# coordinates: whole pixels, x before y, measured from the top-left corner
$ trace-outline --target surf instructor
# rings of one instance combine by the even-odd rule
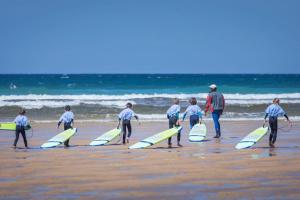
[[[205,112],[205,116],[210,109],[214,123],[216,134],[217,135],[213,138],[220,138],[221,136],[221,129],[219,121],[219,119],[223,112],[225,105],[225,100],[223,94],[219,92],[217,92],[217,86],[215,84],[209,85],[210,91],[207,97],[206,101]]]

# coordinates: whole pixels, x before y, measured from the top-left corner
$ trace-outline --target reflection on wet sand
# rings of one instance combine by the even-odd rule
[[[56,124],[35,124],[35,135],[29,142],[31,149],[15,149],[9,148],[13,139],[6,131],[0,134],[0,161],[0,199],[100,199],[161,199],[276,199],[300,199],[299,182],[300,167],[299,126],[287,134],[280,134],[275,148],[268,148],[268,138],[266,137],[252,148],[238,151],[234,148],[235,144],[250,131],[256,128],[261,122],[250,121],[252,122],[226,122],[222,124],[225,129],[221,139],[213,139],[214,134],[211,122],[207,123],[208,131],[207,141],[199,143],[188,143],[187,132],[182,133],[182,148],[167,148],[167,141],[149,149],[129,150],[127,145],[113,145],[93,147],[87,145],[96,136],[114,127],[114,123],[95,124],[91,123],[77,123],[80,132],[70,140],[71,148],[60,147],[51,149],[40,149],[39,145],[46,141],[56,133]],[[139,127],[134,127],[131,144],[166,128],[166,124],[162,122],[148,122]]]

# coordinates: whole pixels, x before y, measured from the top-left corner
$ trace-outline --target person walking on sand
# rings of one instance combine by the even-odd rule
[[[133,107],[132,103],[128,103],[127,102],[126,107],[119,115],[119,122],[117,128],[121,127],[120,126],[121,121],[122,121],[122,125],[123,139],[123,144],[127,143],[125,142],[129,143],[129,139],[131,135],[132,131],[131,123],[130,121],[132,117],[136,118],[137,121],[139,121],[139,119],[137,115],[136,115],[132,109]],[[128,134],[127,136],[127,132],[128,130]],[[127,141],[126,139],[127,137]]]
[[[16,125],[16,129],[15,134],[16,136],[14,141],[13,148],[17,148],[16,147],[19,137],[20,133],[22,135],[25,147],[26,148],[28,148],[28,145],[26,135],[25,129],[26,127],[30,127],[28,120],[29,119],[25,116],[26,112],[25,109],[21,109],[18,116],[15,118],[14,122]]]
[[[180,109],[179,100],[178,98],[174,98],[173,102],[175,103],[167,110],[167,116],[169,124],[169,127],[170,129],[176,126],[179,126],[179,117]],[[177,145],[178,147],[182,147],[181,143],[180,145],[181,132],[179,131],[177,135]],[[172,137],[168,138],[168,147],[171,148],[172,146],[172,142],[171,144]]]
[[[219,92],[217,92],[217,86],[215,84],[209,85],[210,91],[207,97],[206,101],[205,112],[205,116],[210,109],[214,123],[216,134],[217,135],[213,138],[220,138],[221,136],[221,129],[219,119],[222,114],[225,107],[225,100],[223,94]]]
[[[269,124],[271,131],[269,138],[269,146],[273,148],[276,141],[277,136],[278,124],[278,118],[279,116],[283,116],[286,118],[290,125],[291,125],[291,122],[285,111],[280,107],[279,102],[280,104],[280,99],[278,98],[274,98],[273,103],[267,107],[266,111],[265,112],[264,125],[262,126],[265,126],[267,117],[269,117]]]
[[[66,107],[65,105],[65,111],[60,118],[58,124],[57,128],[59,128],[60,125],[63,121],[64,125],[64,130],[67,130],[71,128],[71,129],[73,128],[74,120],[74,115],[72,111],[71,112],[71,108],[68,104]],[[64,142],[65,147],[69,147],[69,140],[71,139],[69,139]]]
[[[182,121],[183,123],[185,119],[188,114],[190,117],[190,129],[192,129],[195,124],[201,123],[202,119],[202,113],[201,108],[197,105],[197,101],[195,97],[192,97],[189,101],[190,105],[189,105],[184,113],[183,114]]]

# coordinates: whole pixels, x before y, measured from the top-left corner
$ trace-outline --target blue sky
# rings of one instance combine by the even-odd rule
[[[207,1],[195,0],[88,0],[0,0],[0,63],[1,73],[300,73],[300,28],[299,24],[300,14],[300,1],[296,0],[234,0]]]

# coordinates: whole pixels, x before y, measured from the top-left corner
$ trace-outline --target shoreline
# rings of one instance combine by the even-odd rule
[[[264,120],[264,118],[220,118],[220,122],[244,122],[248,121],[257,122],[263,122]],[[88,123],[92,122],[111,123],[109,122],[114,123],[112,122],[118,123],[118,121],[117,120],[109,119],[75,119],[75,123]],[[153,122],[168,122],[168,120],[166,119],[139,119],[140,122],[152,123]],[[55,123],[59,120],[56,119],[52,119],[54,120],[30,120],[31,123]],[[293,122],[299,122],[300,120],[300,116],[292,116],[288,118]],[[204,119],[201,121],[206,122],[211,122],[214,120],[211,118],[207,119]],[[282,118],[283,119],[278,119],[279,122],[286,122],[286,119]],[[12,122],[10,121],[4,120],[6,121],[0,121],[3,122]],[[132,121],[133,123],[137,120],[133,119]],[[190,120],[185,120],[185,123],[189,121]]]

